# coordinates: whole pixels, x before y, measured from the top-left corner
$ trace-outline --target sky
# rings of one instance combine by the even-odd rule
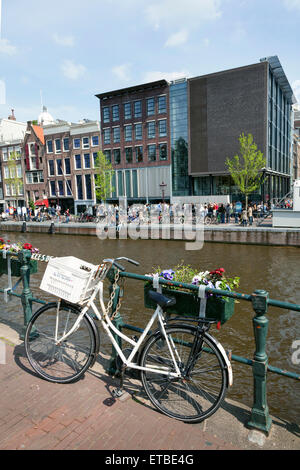
[[[85,119],[100,120],[99,101],[94,95],[160,79],[172,80],[183,77],[193,77],[256,63],[263,57],[277,55],[296,97],[300,103],[300,50],[299,46],[300,0],[42,0],[0,0],[2,7],[0,34],[0,118],[6,118],[14,108],[17,120],[24,122],[38,118],[43,103],[54,118],[75,122]]]

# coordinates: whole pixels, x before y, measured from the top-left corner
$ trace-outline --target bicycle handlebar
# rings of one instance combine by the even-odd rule
[[[118,257],[120,258],[112,259],[104,259],[103,262],[106,263],[106,262],[111,264],[112,265],[116,266],[120,271],[125,271],[125,268],[119,263],[116,261],[123,260],[129,262],[137,266],[139,266],[139,264],[137,261],[130,259],[126,257]]]

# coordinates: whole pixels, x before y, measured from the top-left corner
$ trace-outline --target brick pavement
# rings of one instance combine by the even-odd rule
[[[111,450],[232,450],[237,448],[200,429],[200,425],[183,423],[169,418],[157,412],[146,402],[141,403],[139,399],[132,399],[131,394],[127,400],[111,399],[110,389],[116,381],[104,373],[103,368],[99,367],[85,374],[84,378],[75,383],[63,385],[52,383],[39,379],[30,368],[22,344],[15,346],[6,344],[6,364],[0,364],[0,380],[1,384],[0,405],[0,450],[7,450]]]

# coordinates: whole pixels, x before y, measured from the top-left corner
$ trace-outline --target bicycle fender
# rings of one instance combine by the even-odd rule
[[[232,367],[225,350],[219,341],[217,340],[212,336],[207,333],[206,332],[207,337],[213,342],[218,349],[220,353],[223,358],[226,365],[227,379],[227,386],[232,386],[233,382],[233,374]]]

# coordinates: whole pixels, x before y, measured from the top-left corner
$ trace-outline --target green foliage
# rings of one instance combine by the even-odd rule
[[[114,171],[112,166],[106,157],[103,152],[99,151],[95,162],[95,170],[96,168],[95,177],[95,188],[96,196],[97,200],[105,201],[112,191],[114,190],[112,186],[112,175]]]
[[[227,158],[225,163],[229,171],[234,182],[245,196],[246,202],[246,209],[247,207],[249,193],[250,194],[258,189],[263,182],[263,176],[262,169],[266,166],[266,161],[261,151],[257,150],[257,146],[254,141],[251,133],[246,136],[243,132],[239,137],[240,147],[240,152],[241,156],[235,155],[231,160]]]
[[[7,162],[7,166],[9,170],[9,173],[10,177],[5,179],[14,189],[15,194],[16,196],[14,197],[18,198],[19,188],[19,186],[23,184],[23,180],[22,177],[18,177],[17,174],[17,167],[22,165],[21,164],[20,155],[18,152],[14,152],[10,153],[9,158]],[[16,162],[19,161],[18,163]]]

